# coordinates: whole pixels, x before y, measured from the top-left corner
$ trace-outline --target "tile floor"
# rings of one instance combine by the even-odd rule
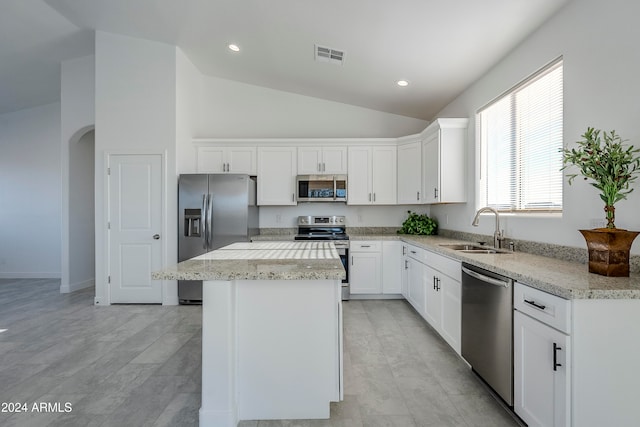
[[[8,329],[0,334],[0,404],[27,403],[27,413],[1,412],[11,407],[0,408],[0,425],[24,427],[37,426],[197,426],[200,390],[201,309],[196,306],[115,305],[108,307],[93,307],[93,290],[84,290],[64,295],[59,294],[59,282],[55,280],[16,280],[0,279],[0,329]],[[512,426],[519,425],[489,394],[482,384],[453,352],[404,300],[350,301],[344,305],[345,349],[345,401],[331,405],[331,420],[287,421],[242,421],[241,427],[326,426],[330,427],[421,426]],[[41,402],[59,404],[61,411],[33,412],[33,404]],[[63,412],[68,401],[72,411]]]

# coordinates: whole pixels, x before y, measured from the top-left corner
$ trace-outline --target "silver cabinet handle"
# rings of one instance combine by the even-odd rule
[[[292,193],[292,202],[295,202],[295,193]]]
[[[373,200],[375,203],[376,199],[376,194],[374,191],[373,196]]]
[[[438,189],[436,188],[434,188],[434,198],[436,198],[437,200],[438,194]]]
[[[420,199],[420,193],[418,190],[417,195],[417,199],[415,200],[419,201]]]
[[[324,173],[326,170],[326,165],[323,161],[322,165],[322,169]]]
[[[226,172],[226,163],[223,163],[223,172]]]
[[[367,248],[371,247],[371,245],[360,245],[361,248]]]
[[[154,240],[158,240],[160,239],[160,235],[159,234],[155,234],[154,236],[153,234],[153,238]]]
[[[373,201],[372,200],[372,196],[370,192],[369,194],[369,202]]]
[[[317,165],[317,169],[320,173],[321,169],[321,163],[318,163]]]
[[[227,163],[227,172],[230,172],[230,163]]]

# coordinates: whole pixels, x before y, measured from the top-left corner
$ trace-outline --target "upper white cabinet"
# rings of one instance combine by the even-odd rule
[[[466,169],[465,165],[466,159],[466,145],[468,118],[443,118],[435,120],[423,133],[422,150],[422,180],[423,202],[428,204],[466,202]]]
[[[298,147],[298,174],[347,174],[347,146],[325,146],[323,147],[317,146],[315,147]]]
[[[397,203],[396,191],[397,175],[397,147],[393,145],[386,146],[348,146],[348,205],[369,205],[373,204],[392,205]]]
[[[258,205],[296,205],[295,192],[295,184],[297,172],[297,152],[296,147],[286,146],[280,147],[259,147],[257,152],[258,158],[258,169],[257,174],[258,178],[257,199]]]
[[[232,173],[256,175],[257,171],[256,158],[256,147],[226,147],[222,146],[204,147],[198,147],[197,158],[197,169],[198,173]]]
[[[422,170],[421,141],[417,141],[397,146],[397,204],[418,204],[422,203],[423,194],[422,193]]]

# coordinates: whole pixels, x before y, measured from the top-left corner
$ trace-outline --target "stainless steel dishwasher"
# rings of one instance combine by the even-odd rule
[[[471,365],[473,369],[509,406],[513,406],[513,280],[489,271],[468,264],[462,263],[462,335],[461,350],[463,358]]]

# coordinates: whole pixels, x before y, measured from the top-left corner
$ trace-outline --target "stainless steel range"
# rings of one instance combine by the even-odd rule
[[[346,218],[343,216],[298,216],[298,233],[295,237],[294,240],[319,241],[325,241],[330,240],[334,243],[346,272],[346,277],[342,282],[342,300],[350,300],[349,273],[349,237],[346,233]]]

